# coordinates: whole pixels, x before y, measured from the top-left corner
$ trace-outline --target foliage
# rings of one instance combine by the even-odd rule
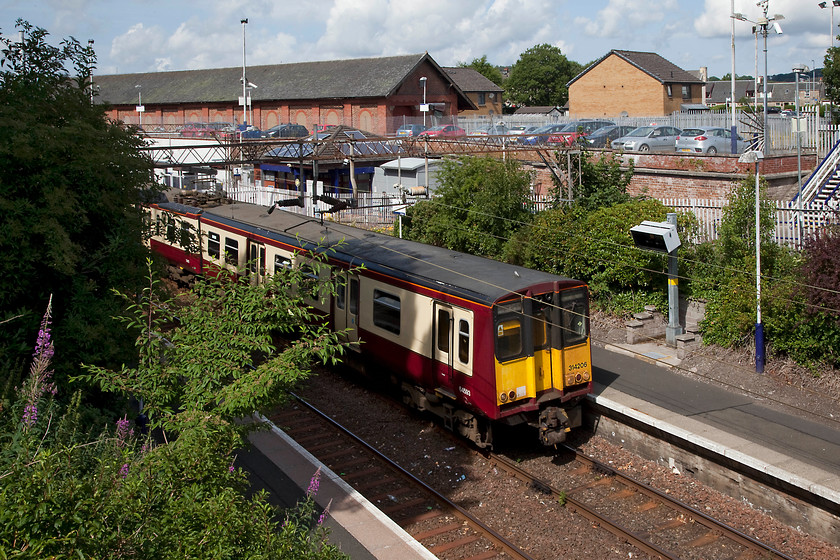
[[[65,408],[53,400],[56,388],[51,379],[52,340],[47,312],[41,327],[30,375],[13,403],[0,403],[0,558],[61,558],[71,556],[101,558],[201,558],[238,559],[309,558],[321,560],[345,558],[335,547],[325,543],[326,532],[322,524],[327,512],[314,521],[316,482],[296,509],[288,511],[281,526],[282,515],[269,504],[265,492],[246,498],[247,476],[235,466],[235,452],[243,443],[240,432],[233,426],[230,416],[267,400],[257,394],[275,382],[267,372],[247,381],[241,376],[234,381],[246,395],[236,403],[224,402],[233,396],[227,387],[216,387],[218,403],[206,403],[213,383],[200,389],[187,371],[172,375],[189,387],[183,390],[172,387],[149,392],[166,403],[182,406],[159,424],[177,428],[176,432],[156,431],[160,438],[138,433],[125,417],[96,435],[81,419],[79,394]],[[173,357],[169,344],[148,344],[151,338],[162,339],[157,317],[151,317],[146,307],[147,325],[137,340],[144,351],[142,363],[162,372],[152,364]],[[230,284],[219,281],[216,285],[219,308],[243,319],[246,306],[231,306]],[[309,347],[303,354],[322,354],[325,350],[314,350],[318,337],[302,337],[310,342],[292,344],[292,348]],[[241,358],[234,348],[229,354],[230,366]],[[152,400],[149,410],[160,411],[166,407]],[[142,372],[136,378],[151,382],[151,372]],[[190,344],[189,337],[172,337],[177,343]],[[253,289],[265,298],[278,295]],[[203,376],[212,379],[212,368],[206,368]],[[251,342],[261,337],[243,333]],[[157,360],[148,354],[163,351]],[[148,306],[151,289],[143,300]],[[253,301],[239,294],[239,301]],[[193,305],[206,308],[205,301]]]
[[[521,167],[520,163],[512,159],[502,160],[490,157],[466,157],[459,160],[444,160],[437,176],[439,185],[436,198],[415,204],[407,213],[409,219],[403,230],[403,234],[406,238],[455,250],[490,257],[500,257],[507,239],[523,225],[531,221],[530,174]]]
[[[604,307],[620,311],[639,311],[647,304],[661,305],[664,300],[660,294],[665,293],[667,266],[666,257],[659,253],[643,251],[635,248],[629,229],[643,220],[664,221],[668,209],[655,200],[635,200],[589,212],[575,206],[569,209],[552,209],[539,214],[532,225],[521,232],[512,243],[517,245],[517,249],[508,251],[508,257],[518,254],[516,261],[525,266],[583,280],[589,283],[593,298]],[[683,217],[678,223],[687,223],[687,217]]]
[[[487,61],[487,55],[484,55],[480,58],[475,58],[468,64],[460,61],[456,66],[463,68],[472,68],[497,85],[501,87],[505,79],[498,67],[491,64]]]
[[[158,299],[155,280],[135,298],[124,296],[130,314],[122,320],[135,335],[140,358],[136,367],[123,366],[119,371],[87,364],[83,367],[88,372],[79,378],[98,384],[103,390],[143,400],[148,416],[157,424],[177,432],[209,414],[220,422],[231,424],[237,419],[278,404],[294,385],[307,377],[312,361],[335,362],[344,348],[339,342],[339,333],[333,333],[307,302],[308,297],[333,293],[332,282],[314,285],[307,272],[320,270],[322,257],[312,254],[308,266],[279,270],[261,283],[251,283],[248,277],[234,277],[221,271],[217,277],[200,279],[189,296],[182,302]],[[274,338],[278,334],[296,337],[280,350],[276,350]],[[300,286],[292,295],[287,286]]]
[[[507,98],[517,105],[532,106],[562,106],[568,101],[568,89],[566,84],[582,71],[582,66],[575,62],[568,60],[559,48],[548,44],[540,44],[525,50],[511,69],[509,77],[505,84]]]
[[[812,312],[828,311],[840,328],[840,292],[838,288],[840,284],[840,227],[835,226],[822,231],[813,238],[808,240],[805,245],[805,257],[801,269],[801,278],[804,285],[803,289]]]
[[[0,75],[0,212],[3,216],[0,238],[0,249],[4,256],[0,265],[0,320],[15,318],[0,325],[0,367],[15,377],[28,344],[27,337],[37,326],[39,308],[51,293],[55,295],[55,329],[65,347],[55,365],[58,379],[85,358],[117,363],[129,355],[130,343],[109,321],[120,310],[118,302],[108,294],[112,286],[131,291],[142,279],[144,248],[141,242],[142,217],[137,204],[151,177],[151,161],[139,152],[143,140],[132,131],[106,120],[103,107],[91,105],[89,78],[96,60],[91,46],[82,47],[75,39],[66,39],[59,48],[48,44],[46,31],[19,20],[16,26],[24,33],[23,42],[2,36],[2,71]]]
[[[840,47],[829,47],[824,58],[823,79],[825,86],[826,96],[834,106],[840,104]]]
[[[555,161],[565,175],[572,183],[572,199],[575,205],[586,211],[591,211],[629,201],[631,197],[626,191],[632,179],[634,169],[632,160],[630,160],[627,171],[621,171],[622,158],[616,153],[602,153],[597,157],[590,151],[583,149],[579,153],[569,155],[568,160],[565,153],[555,151]],[[568,203],[567,194],[555,178],[552,192],[552,207],[557,208]]]

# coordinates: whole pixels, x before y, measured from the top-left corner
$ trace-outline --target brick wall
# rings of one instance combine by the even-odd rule
[[[739,163],[737,156],[725,155],[645,154],[624,154],[621,159],[627,164],[633,160],[634,174],[627,192],[634,196],[643,194],[655,198],[677,198],[726,199],[731,191],[733,183],[741,180],[749,174],[754,173],[754,164]],[[764,158],[758,169],[762,177],[769,182],[768,195],[771,199],[785,200],[792,198],[797,186],[797,155],[784,155]],[[554,186],[553,176],[550,169],[542,163],[535,163],[536,158],[529,158],[525,166],[534,173],[533,187],[535,193],[547,195]],[[802,172],[804,181],[817,164],[816,154],[802,154]],[[605,153],[597,151],[593,154]]]

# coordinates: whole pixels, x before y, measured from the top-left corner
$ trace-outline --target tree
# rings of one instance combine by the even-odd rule
[[[456,66],[463,68],[472,68],[500,87],[504,81],[504,78],[499,68],[491,64],[487,60],[487,56],[485,54],[480,58],[475,58],[468,64],[460,61]]]
[[[121,311],[117,300],[110,296],[110,287],[132,290],[143,278],[142,214],[139,207],[143,190],[151,184],[151,161],[139,151],[144,141],[130,129],[106,120],[103,107],[91,104],[90,78],[96,59],[92,48],[67,38],[58,48],[47,43],[47,32],[19,19],[17,26],[23,33],[22,43],[3,35],[0,80],[0,213],[2,217],[0,248],[4,256],[0,269],[0,321],[15,318],[0,325],[0,369],[17,372],[28,345],[27,338],[38,323],[38,307],[54,294],[55,331],[65,346],[55,366],[59,378],[85,358],[117,363],[128,358],[131,343],[113,325],[110,318]]]
[[[567,159],[565,153],[555,152],[555,161],[572,184],[572,204],[586,211],[590,211],[630,201],[631,196],[626,192],[633,175],[633,163],[631,159],[627,171],[621,169],[622,158],[614,153],[602,153],[597,157],[590,151],[583,149],[579,153],[573,154]],[[558,208],[567,203],[568,190],[554,178],[554,185],[551,192],[553,208]]]
[[[523,52],[511,69],[509,77],[505,84],[507,95],[509,99],[518,105],[535,106],[562,106],[568,101],[568,89],[566,84],[574,78],[583,69],[581,65],[567,59],[560,49],[548,44],[542,44],[533,47]]]
[[[445,159],[437,176],[439,184],[437,194],[433,199],[415,204],[407,213],[409,220],[403,231],[406,238],[455,250],[490,257],[499,257],[508,238],[523,225],[531,221],[530,174],[523,170],[520,163],[512,159],[502,160],[490,157],[466,157],[459,160]]]
[[[824,67],[822,71],[825,87],[826,95],[833,105],[840,105],[840,47],[830,47],[827,52],[824,58]]]

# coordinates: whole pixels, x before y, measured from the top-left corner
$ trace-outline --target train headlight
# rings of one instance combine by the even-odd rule
[[[504,403],[507,401],[508,397],[506,393],[502,392],[499,396],[499,400],[503,403]]]
[[[516,392],[512,390],[508,394],[509,398],[511,401],[515,399],[516,397]]]

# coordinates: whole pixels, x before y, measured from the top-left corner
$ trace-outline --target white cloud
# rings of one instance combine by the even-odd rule
[[[653,10],[650,3],[636,0],[609,0],[608,5],[599,11],[594,20],[582,17],[577,19],[578,24],[584,28],[585,33],[592,36],[617,38],[626,41],[639,36],[647,25],[667,21],[668,13],[676,11],[678,7],[677,0],[661,0]]]

